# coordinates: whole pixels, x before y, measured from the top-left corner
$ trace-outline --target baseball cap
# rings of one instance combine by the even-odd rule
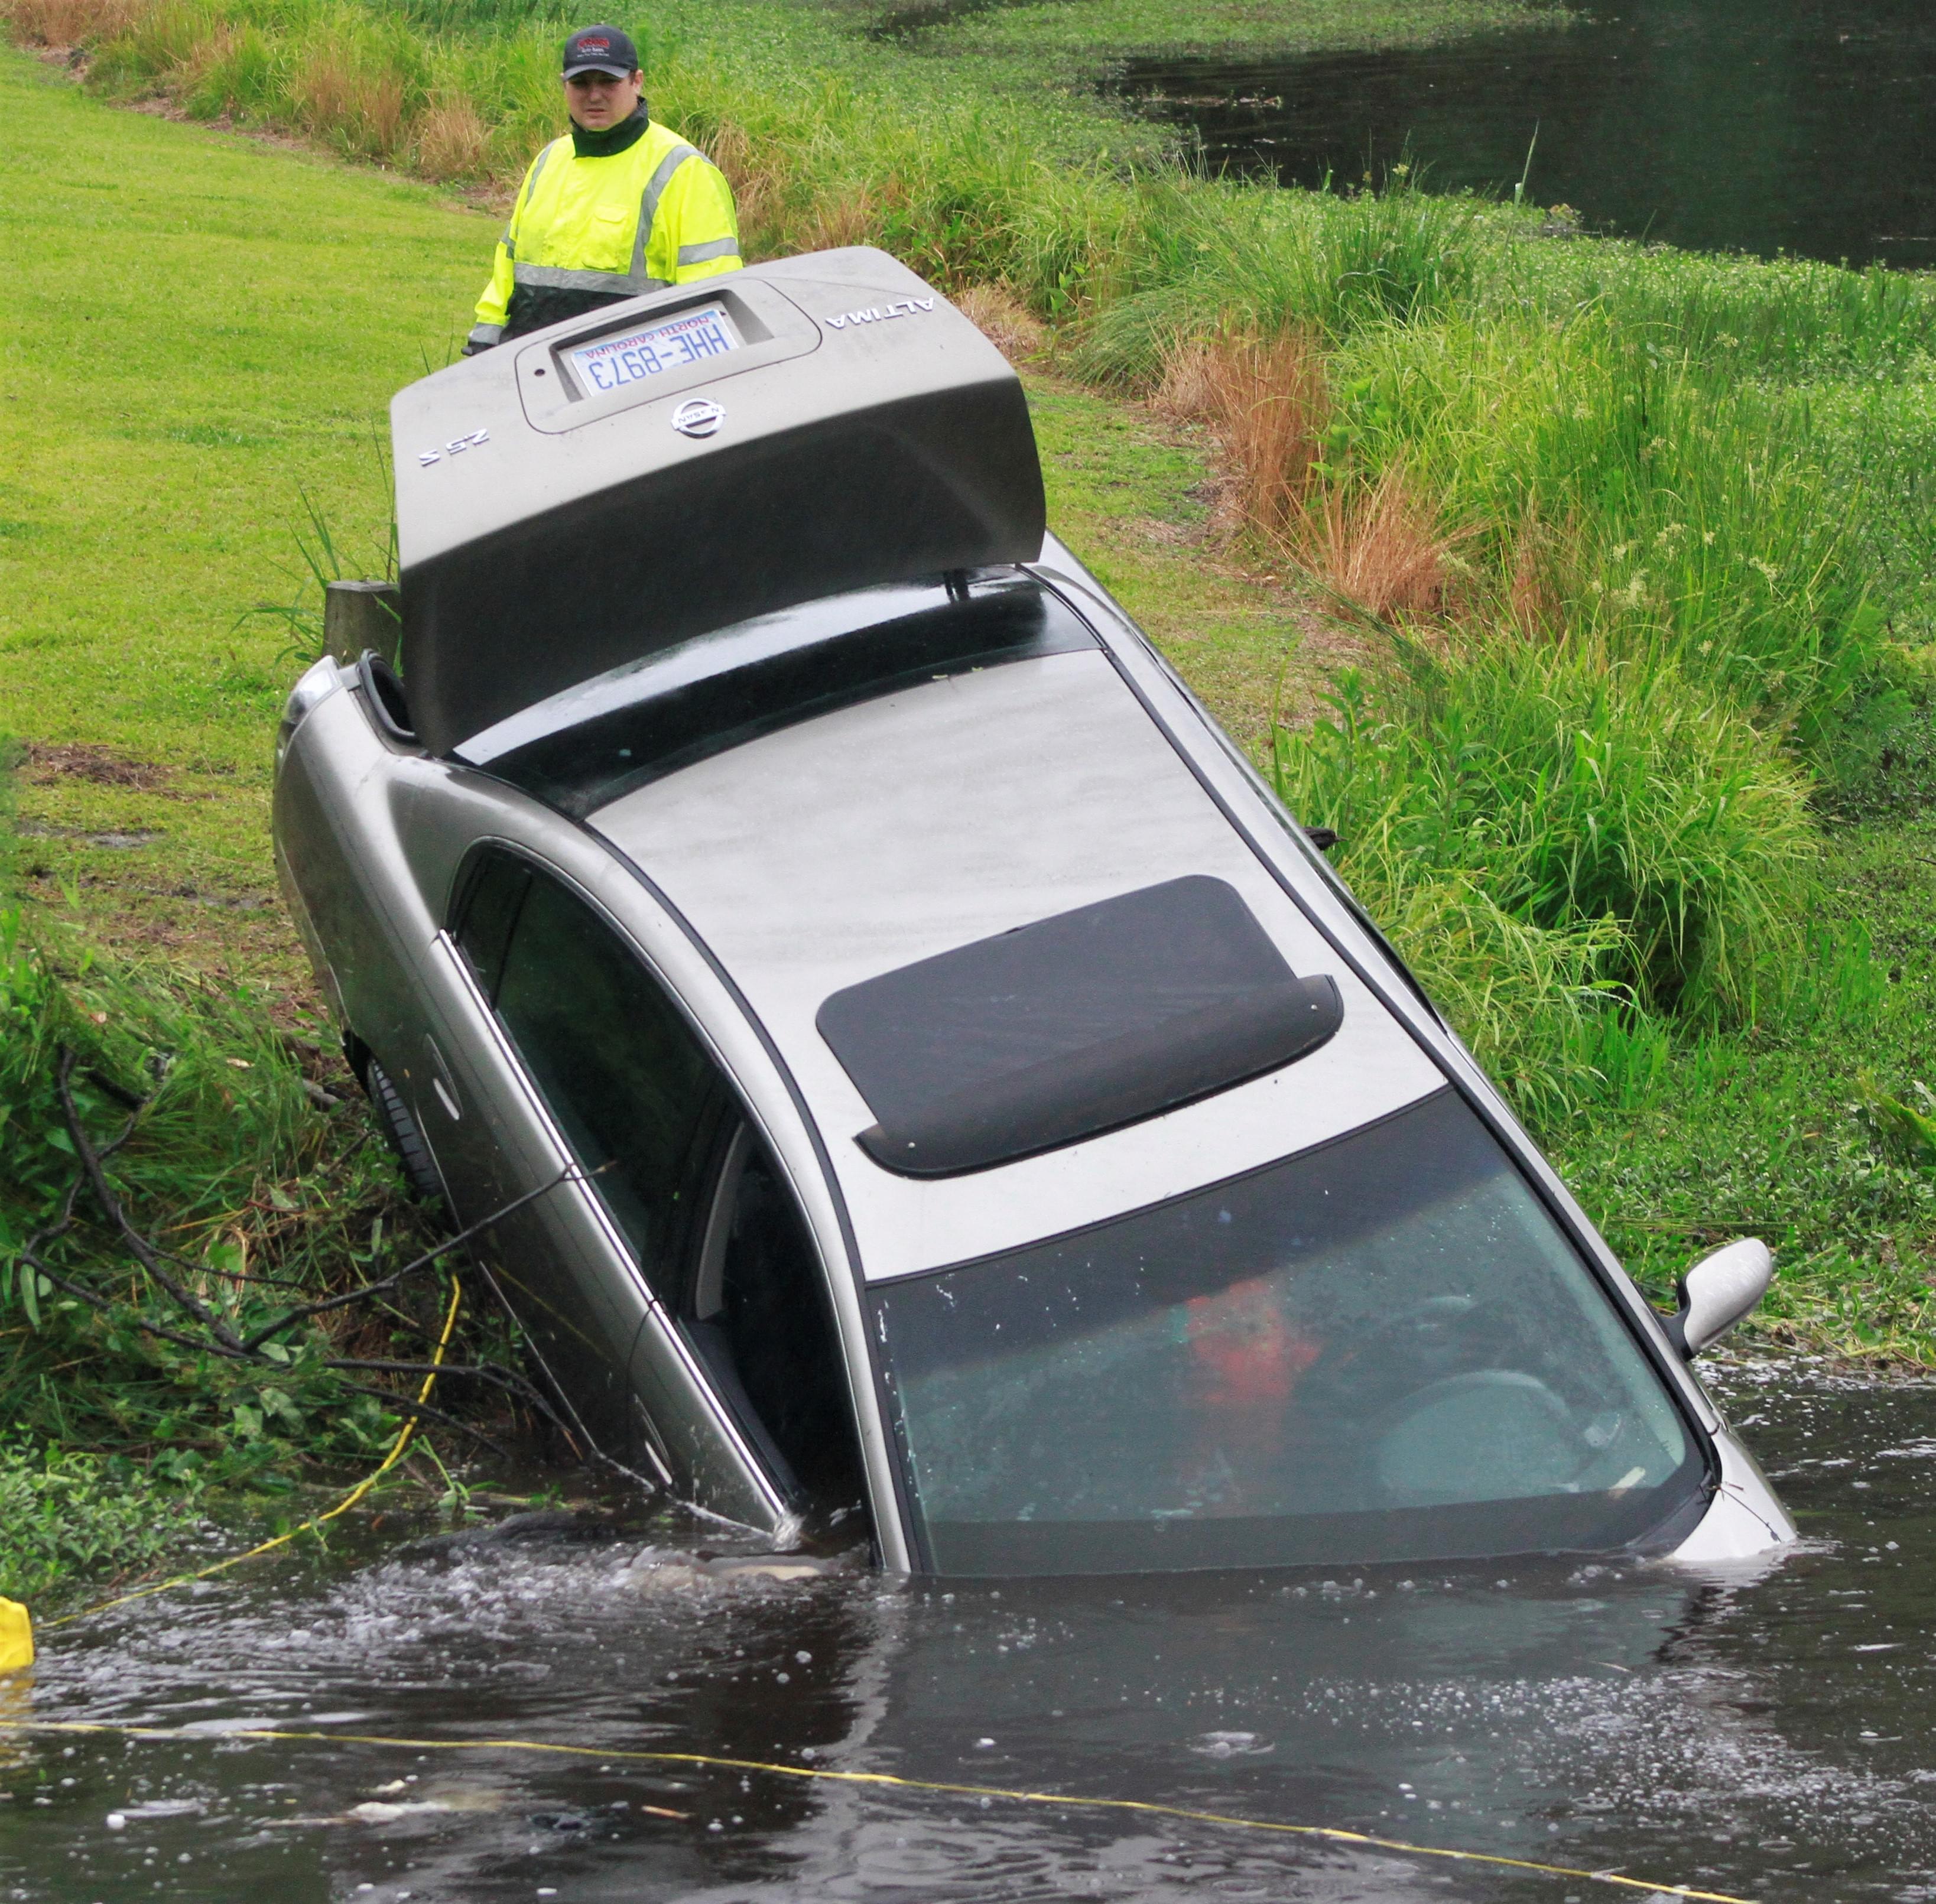
[[[640,62],[632,38],[621,29],[609,25],[594,25],[573,32],[564,44],[562,70],[564,77],[591,71],[603,71],[623,79],[639,68]]]

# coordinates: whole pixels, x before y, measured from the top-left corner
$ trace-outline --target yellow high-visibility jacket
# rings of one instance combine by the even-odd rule
[[[509,328],[516,335],[602,304],[737,269],[742,263],[731,187],[716,166],[667,127],[648,120],[643,134],[622,150],[600,156],[580,156],[569,133],[540,150],[525,177],[496,252],[491,280],[476,307],[472,348],[495,345]]]

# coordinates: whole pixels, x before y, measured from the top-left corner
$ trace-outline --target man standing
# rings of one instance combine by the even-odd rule
[[[650,120],[642,95],[643,74],[633,40],[618,28],[597,25],[575,32],[564,44],[563,84],[572,130],[543,148],[529,168],[497,249],[491,280],[476,307],[477,322],[463,349],[468,356],[509,338],[628,298],[739,268],[741,263],[731,189],[716,166],[667,128]]]

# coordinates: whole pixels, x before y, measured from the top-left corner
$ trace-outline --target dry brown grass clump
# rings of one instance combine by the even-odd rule
[[[1395,464],[1373,480],[1329,474],[1325,454],[1334,414],[1317,340],[1299,329],[1267,336],[1245,329],[1181,341],[1169,350],[1154,405],[1166,415],[1206,424],[1216,440],[1227,483],[1227,509],[1236,524],[1306,571],[1326,592],[1346,598],[1381,620],[1418,620],[1444,607],[1451,552],[1461,536],[1444,530]]]
[[[1047,328],[1010,289],[999,284],[969,285],[952,299],[958,309],[983,332],[1011,363],[1018,363],[1038,356],[1045,346]]]
[[[402,76],[394,72],[362,68],[320,49],[304,62],[294,77],[292,87],[304,128],[316,135],[337,137],[352,152],[368,157],[391,157],[397,153],[404,140],[407,95]]]
[[[14,38],[26,44],[65,47],[119,34],[150,11],[153,0],[0,0],[0,19],[5,19]]]
[[[485,175],[488,172],[492,135],[490,128],[469,102],[459,99],[440,101],[427,107],[416,122],[414,141],[418,170],[432,180],[452,180]]]
[[[1169,416],[1205,423],[1215,438],[1226,467],[1231,508],[1242,526],[1281,546],[1295,535],[1311,492],[1332,410],[1315,341],[1300,330],[1290,329],[1266,338],[1247,329],[1178,341],[1166,353],[1164,373],[1154,402]]]
[[[876,189],[856,185],[847,189],[819,193],[803,221],[794,221],[789,237],[795,234],[799,249],[809,251],[879,243],[887,219],[887,208]]]
[[[1451,553],[1461,536],[1439,528],[1432,513],[1410,490],[1402,466],[1394,463],[1374,482],[1351,482],[1328,488],[1304,510],[1291,552],[1323,587],[1385,621],[1414,621],[1434,617],[1445,605]]]
[[[742,241],[749,254],[779,249],[773,241],[782,217],[783,194],[771,147],[755,139],[736,120],[724,119],[704,144],[707,155],[725,175],[732,189]]]

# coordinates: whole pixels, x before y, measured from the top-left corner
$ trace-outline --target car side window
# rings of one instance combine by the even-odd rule
[[[457,937],[574,1154],[626,1235],[648,1280],[663,1297],[670,1295],[682,1245],[680,1191],[690,1178],[702,1132],[719,1109],[724,1082],[685,1020],[635,956],[591,908],[552,880],[509,856],[492,856],[469,886]]]
[[[476,868],[464,896],[458,938],[487,996],[495,1002],[510,936],[533,876],[528,864],[503,854],[488,855]]]

